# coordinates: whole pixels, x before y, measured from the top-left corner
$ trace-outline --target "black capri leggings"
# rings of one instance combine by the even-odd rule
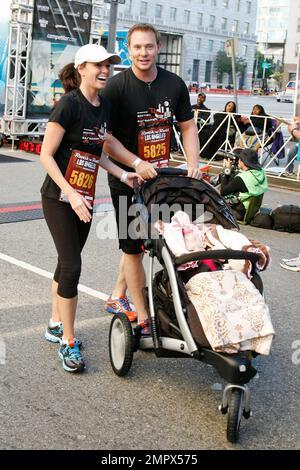
[[[86,241],[90,230],[91,222],[85,223],[81,221],[73,210],[70,204],[46,197],[42,197],[42,205],[45,218],[55,244],[58,255],[58,264],[54,275],[54,279],[58,284],[58,295],[64,298],[74,298],[77,294],[77,288],[81,271],[81,253]]]

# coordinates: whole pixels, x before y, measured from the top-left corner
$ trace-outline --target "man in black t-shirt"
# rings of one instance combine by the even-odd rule
[[[198,166],[199,146],[197,129],[194,121],[187,88],[183,80],[176,75],[156,66],[157,57],[160,50],[160,43],[159,34],[153,26],[146,24],[139,24],[133,26],[128,33],[128,47],[132,62],[132,67],[111,78],[103,92],[110,102],[111,106],[111,119],[108,128],[123,144],[127,149],[138,156],[134,165],[137,173],[146,179],[156,175],[154,167],[167,166],[170,156],[170,146],[172,130],[173,116],[178,121],[185,151],[187,156],[188,175],[195,178],[201,178],[201,173]],[[118,280],[112,295],[107,304],[107,310],[112,313],[118,311],[118,299],[121,299],[123,307],[127,285],[138,315],[138,320],[144,327],[142,333],[148,333],[147,316],[142,295],[142,289],[145,285],[145,275],[142,263],[142,246],[140,240],[134,240],[129,237],[120,237],[125,222],[127,228],[132,220],[122,209],[119,213],[120,196],[126,197],[128,208],[131,204],[133,192],[117,180],[110,176],[109,183],[119,231],[119,244],[123,252]],[[105,145],[104,150],[109,154],[109,145]],[[117,308],[113,309],[114,301]],[[125,167],[129,171],[133,170]]]

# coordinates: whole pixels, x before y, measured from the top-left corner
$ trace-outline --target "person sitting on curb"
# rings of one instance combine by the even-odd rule
[[[299,116],[293,118],[292,123],[288,126],[288,130],[291,134],[293,138],[293,140],[288,146],[287,161],[288,165],[286,168],[284,176],[289,176],[293,175],[294,171],[294,163],[298,150],[298,144],[300,140],[300,117]]]
[[[232,162],[230,159],[225,161],[225,171],[220,177],[220,181],[221,185],[220,192],[222,196],[231,196],[227,198],[235,216],[239,220],[243,219],[249,204],[249,199],[253,196],[258,196],[264,194],[268,188],[267,178],[265,172],[258,161],[258,153],[252,149],[235,149],[235,154],[239,156],[238,166],[239,170],[237,174],[233,175],[231,170]]]

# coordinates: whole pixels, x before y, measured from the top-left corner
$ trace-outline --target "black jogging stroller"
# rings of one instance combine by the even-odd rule
[[[133,327],[124,313],[113,316],[109,333],[109,351],[112,368],[118,376],[125,376],[130,370],[134,354],[137,350],[153,349],[157,357],[168,357],[193,358],[214,366],[220,375],[228,384],[224,389],[222,403],[219,407],[222,414],[228,414],[227,431],[227,439],[233,443],[237,442],[241,417],[248,419],[251,415],[250,406],[250,392],[247,384],[257,373],[251,362],[256,353],[248,351],[231,354],[226,354],[213,351],[208,342],[194,307],[188,297],[181,277],[176,267],[193,260],[210,259],[214,260],[247,259],[252,262],[253,270],[258,259],[258,254],[248,252],[231,250],[216,250],[201,252],[193,252],[176,258],[169,250],[163,238],[159,236],[154,239],[147,237],[143,240],[144,246],[150,257],[148,286],[144,291],[145,302],[151,326],[152,337],[141,337],[139,326]],[[186,170],[167,168],[158,170],[158,177],[143,183],[135,192],[135,202],[143,205],[148,209],[143,217],[145,225],[151,226],[156,220],[151,220],[151,207],[155,204],[178,204],[183,208],[187,204],[204,206],[204,218],[210,218],[209,222],[220,224],[226,229],[238,228],[238,224],[224,200],[215,189],[205,181],[186,177]],[[262,283],[258,274],[253,271],[256,286],[262,294]],[[156,258],[163,268],[154,274],[154,258]]]

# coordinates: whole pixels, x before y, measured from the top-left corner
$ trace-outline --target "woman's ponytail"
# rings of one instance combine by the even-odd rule
[[[81,81],[80,76],[76,69],[74,67],[74,63],[69,63],[63,67],[59,73],[59,79],[61,82],[64,89],[65,93],[67,93],[75,89],[79,88],[80,84]]]

